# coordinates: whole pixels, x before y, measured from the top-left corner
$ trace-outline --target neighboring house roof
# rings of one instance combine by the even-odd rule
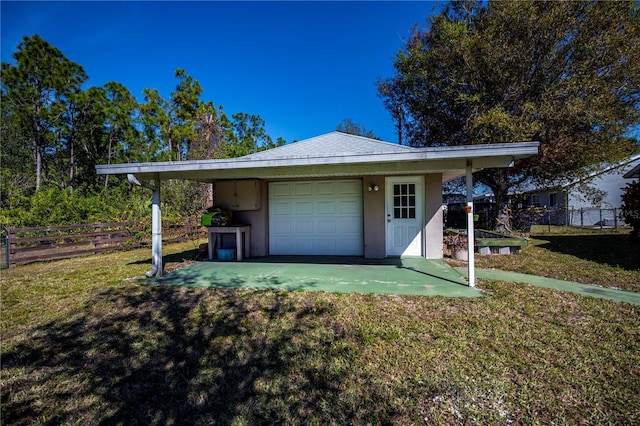
[[[614,170],[622,168],[627,165],[636,161],[640,160],[640,154],[637,154],[619,162],[614,164],[609,165],[588,175],[587,177],[576,180],[563,185],[561,186],[565,189],[592,179],[605,174]],[[629,173],[638,168],[640,164],[633,169]],[[623,177],[627,178],[626,173]]]
[[[543,186],[522,186],[516,191],[509,195],[524,194],[534,194],[546,192],[563,191],[569,190],[573,187],[584,183],[613,171],[623,168],[632,163],[640,160],[640,154],[636,154],[615,164],[604,165],[598,170],[584,177],[567,182],[559,182],[553,185]],[[636,178],[640,172],[640,163],[622,176],[625,178]]]
[[[638,164],[624,175],[622,176],[626,179],[640,178],[640,164]]]
[[[336,132],[327,134],[238,158],[228,159],[98,165],[95,169],[99,175],[114,174],[134,174],[139,180],[164,179],[183,179],[207,182],[216,180],[256,178],[262,179],[298,178],[380,175],[390,174],[401,175],[433,173],[443,173],[443,182],[464,175],[468,160],[473,162],[474,170],[485,168],[508,167],[517,159],[537,154],[539,143],[533,142],[443,147],[417,148],[397,145],[363,137]]]

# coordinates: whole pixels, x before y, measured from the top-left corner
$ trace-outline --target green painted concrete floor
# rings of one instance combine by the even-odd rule
[[[351,293],[369,293],[456,297],[480,297],[481,291],[468,287],[464,278],[456,271],[440,261],[412,258],[373,260],[358,258],[326,257],[301,258],[281,256],[264,258],[252,258],[248,261],[230,262],[204,261],[171,272],[162,277],[150,280],[151,283],[171,285],[216,288],[244,288],[319,291]]]
[[[487,279],[500,281],[528,283],[534,286],[575,293],[587,296],[620,302],[624,302],[640,306],[640,293],[627,291],[568,281],[554,279],[550,278],[527,274],[491,269],[476,269],[476,278]],[[466,276],[467,272],[466,268],[455,268],[460,274]]]
[[[421,258],[369,259],[353,257],[314,257],[274,256],[262,258],[253,258],[240,262],[203,261],[169,273],[160,278],[154,278],[147,282],[154,284],[216,288],[242,288],[318,291],[350,293],[370,293],[454,297],[481,297],[481,291],[467,286],[467,268],[451,268],[441,260],[428,260]],[[514,282],[524,282],[535,286],[576,293],[593,297],[640,305],[640,293],[631,292],[524,274],[491,269],[476,269],[477,278]]]

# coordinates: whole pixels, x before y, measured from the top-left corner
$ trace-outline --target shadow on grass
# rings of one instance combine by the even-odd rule
[[[190,249],[178,253],[168,254],[163,255],[163,264],[171,263],[175,263],[182,262],[186,260],[196,260],[198,251],[197,249]],[[151,257],[145,259],[136,261],[129,262],[128,265],[141,264],[147,264],[151,265]]]
[[[627,270],[636,270],[640,269],[640,245],[637,240],[634,241],[628,234],[612,234],[608,235],[565,235],[559,236],[545,235],[535,237],[549,242],[539,245],[547,250],[570,255],[575,256],[582,259],[616,267],[620,267]]]
[[[214,292],[195,289],[138,286],[104,291],[85,303],[73,318],[62,318],[32,329],[30,337],[2,354],[3,369],[21,372],[18,379],[8,384],[2,391],[3,424],[30,424],[37,420],[45,424],[77,423],[102,424],[217,424],[293,423],[302,422],[310,416],[327,416],[339,423],[346,423],[352,416],[342,401],[341,384],[346,374],[326,368],[336,357],[347,358],[354,349],[345,342],[345,328],[330,325],[334,307],[330,304],[298,303],[285,292],[258,292],[222,290]]]

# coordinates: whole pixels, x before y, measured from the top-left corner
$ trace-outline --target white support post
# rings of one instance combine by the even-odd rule
[[[160,180],[158,176],[156,176],[152,199],[152,268],[155,269],[157,277],[161,277],[163,273],[162,246],[162,225],[160,199]]]
[[[467,210],[467,218],[468,260],[468,282],[470,287],[475,287],[475,266],[474,249],[475,245],[474,238],[474,220],[473,197],[472,161],[467,159],[466,176]]]

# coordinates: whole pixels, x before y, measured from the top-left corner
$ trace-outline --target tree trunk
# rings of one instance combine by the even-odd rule
[[[74,167],[75,165],[75,145],[73,139],[74,138],[70,138],[69,144],[70,146],[70,159],[69,180],[69,187],[73,193],[75,173]]]
[[[401,109],[398,109],[397,118],[397,123],[396,125],[398,137],[398,144],[402,146],[403,136],[403,117]]]
[[[110,131],[109,134],[108,151],[107,160],[107,164],[111,164],[112,141],[113,137],[113,131]],[[109,174],[105,175],[104,187],[106,188],[108,185]]]
[[[496,232],[505,233],[512,233],[512,221],[511,212],[509,205],[508,192],[511,186],[508,170],[498,169],[494,171],[484,170],[477,173],[478,181],[490,188],[495,198],[495,209],[491,218],[493,224],[493,228]]]
[[[34,139],[33,138],[34,154],[34,158],[36,179],[35,186],[36,191],[40,189],[41,185],[42,177],[42,147],[44,146],[40,129],[40,126],[38,122],[34,122],[32,128]]]
[[[512,221],[511,212],[508,203],[507,189],[501,186],[497,188],[492,188],[495,197],[496,205],[495,231],[501,233],[512,233]]]
[[[39,144],[38,143],[34,143],[35,147],[34,153],[34,157],[36,176],[36,190],[39,190],[41,185],[41,180],[42,160],[42,156]]]
[[[209,207],[213,207],[214,199],[213,187],[213,183],[206,183],[206,192],[204,209],[208,209]]]

